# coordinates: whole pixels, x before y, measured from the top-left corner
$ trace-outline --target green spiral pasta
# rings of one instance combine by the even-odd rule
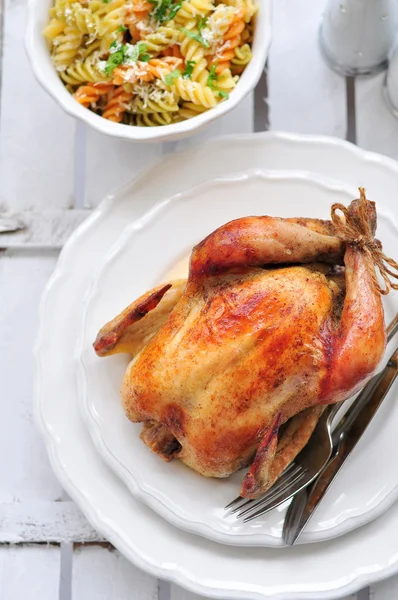
[[[172,101],[164,100],[156,100],[156,101],[149,99],[146,101],[139,97],[137,97],[133,100],[131,109],[133,113],[140,114],[162,113],[171,112],[177,112],[179,109],[178,103],[174,97]]]
[[[182,99],[204,107],[207,108],[212,108],[216,106],[217,100],[214,91],[209,87],[196,82],[185,79],[179,78],[175,80],[174,86],[177,92]]]
[[[46,39],[51,42],[59,35],[63,32],[66,26],[65,22],[56,18],[52,18],[43,31],[43,34]]]
[[[125,9],[125,4],[124,0],[112,0],[106,5],[107,9],[102,21],[102,29],[103,33],[101,49],[105,52],[109,51],[110,45],[121,37],[121,32],[119,31],[123,23],[123,17]]]
[[[70,13],[70,7],[73,1],[74,0],[55,0],[54,5],[49,12],[51,17],[63,21],[66,25],[67,21],[67,18]]]
[[[185,0],[182,4],[181,9],[177,13],[174,19],[176,23],[182,26],[185,26],[186,22],[190,21],[199,17],[205,17],[213,11],[215,7],[211,0]]]
[[[61,78],[67,85],[76,86],[88,82],[104,82],[108,80],[104,72],[99,69],[98,60],[93,59],[90,57],[82,61],[76,61],[64,71],[60,73]]]
[[[68,66],[73,63],[79,51],[79,49],[82,43],[83,35],[78,29],[70,26],[66,26],[63,32],[53,40],[53,46],[52,53],[53,61],[57,71],[61,72],[66,70]]]
[[[92,12],[89,8],[85,8],[78,2],[74,2],[69,7],[67,17],[67,23],[72,26],[74,26],[81,32],[90,36],[90,39],[94,39],[101,34],[101,23],[99,15]]]
[[[170,112],[164,112],[166,113],[139,114],[136,118],[136,126],[145,126],[150,127],[167,125],[172,123],[172,117]]]
[[[218,75],[217,82],[217,88],[219,91],[223,91],[228,93],[232,91],[236,87],[237,77],[232,76],[230,68],[226,68]]]
[[[94,40],[94,41],[87,43],[80,47],[78,55],[76,60],[83,60],[91,56],[92,60],[100,60],[101,52],[100,50],[101,46],[101,40],[99,39]]]
[[[184,102],[181,107],[178,114],[179,119],[177,120],[182,120],[189,119],[196,116],[202,113],[207,111],[206,107],[191,103],[192,102]]]
[[[180,36],[180,32],[175,25],[173,21],[169,21],[166,25],[159,26],[153,33],[148,34],[145,38],[145,43],[147,47],[148,52],[155,53],[157,54],[166,49],[177,44]]]
[[[186,36],[182,36],[182,39],[180,47],[181,53],[186,62],[194,63],[192,72],[191,79],[203,85],[206,85],[209,73],[207,69],[207,61],[205,58],[205,48],[198,41]],[[195,33],[199,32],[195,30],[191,30]]]
[[[241,46],[236,48],[235,49],[235,57],[231,60],[232,64],[240,66],[246,66],[251,60],[252,56],[252,52],[249,44],[245,44]]]

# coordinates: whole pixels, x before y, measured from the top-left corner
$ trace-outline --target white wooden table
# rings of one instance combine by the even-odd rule
[[[58,251],[70,232],[110,190],[133,177],[136,172],[159,155],[217,134],[257,131],[268,128],[299,132],[328,134],[355,141],[361,146],[398,159],[398,121],[391,116],[383,101],[381,88],[383,75],[354,82],[332,73],[322,62],[317,47],[317,32],[323,3],[312,0],[276,0],[274,8],[273,43],[268,66],[268,78],[264,77],[254,94],[237,109],[196,137],[176,144],[138,145],[105,137],[66,116],[41,89],[34,79],[24,52],[23,40],[27,0],[1,0],[5,19],[2,70],[0,141],[0,212],[15,214],[27,227],[23,232],[0,235],[0,279],[0,380],[1,384],[0,459],[0,600],[199,600],[198,596],[147,575],[130,564],[92,529],[78,509],[67,497],[54,477],[42,442],[32,422],[32,346],[36,329],[39,298],[57,259]],[[398,577],[362,591],[350,599],[398,600]]]

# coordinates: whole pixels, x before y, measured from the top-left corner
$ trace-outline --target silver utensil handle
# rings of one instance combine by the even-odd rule
[[[285,520],[283,532],[283,539],[288,545],[292,545],[300,535],[310,519],[344,463],[366,430],[398,375],[398,348],[392,355],[383,371],[372,380],[371,391],[365,390],[367,402],[362,405],[362,410],[356,412],[356,419],[350,418],[349,426],[343,417],[343,425],[339,424],[340,434],[332,455],[324,469],[314,482],[296,496],[289,507]]]

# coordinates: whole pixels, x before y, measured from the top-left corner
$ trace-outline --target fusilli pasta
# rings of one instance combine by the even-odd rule
[[[55,37],[52,41],[52,52],[54,65],[59,72],[65,71],[75,60],[77,56],[83,40],[83,35],[79,30],[71,26],[65,26],[63,32]]]
[[[55,67],[65,85],[79,103],[101,116],[115,122],[136,126],[162,126],[192,118],[226,100],[236,85],[240,75],[251,60],[254,17],[258,8],[255,0],[55,0],[43,34],[47,40]]]

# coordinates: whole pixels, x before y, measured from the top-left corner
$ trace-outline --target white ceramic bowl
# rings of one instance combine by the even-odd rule
[[[158,141],[175,140],[195,132],[202,127],[236,107],[255,87],[262,73],[267,58],[271,40],[271,0],[257,0],[260,6],[257,17],[253,46],[253,57],[241,77],[236,88],[231,93],[229,99],[221,103],[215,107],[197,116],[179,123],[156,127],[138,127],[115,123],[99,116],[78,103],[67,90],[57,73],[52,62],[42,31],[48,21],[48,12],[54,0],[30,0],[28,6],[28,20],[26,36],[26,50],[36,77],[42,86],[68,114],[83,121],[100,132],[120,138],[138,141]]]

